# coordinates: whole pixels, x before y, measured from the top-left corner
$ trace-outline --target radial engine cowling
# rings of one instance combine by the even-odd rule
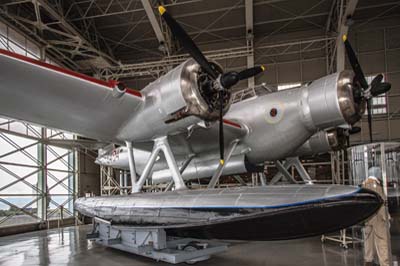
[[[157,86],[160,88],[161,106],[160,106],[168,115],[167,123],[179,120],[185,117],[193,115],[207,121],[214,121],[218,119],[219,111],[218,91],[212,87],[214,82],[193,59],[191,59],[186,61],[179,66],[156,81]],[[225,99],[225,113],[229,108],[229,94]],[[219,68],[219,65],[213,64],[214,68]]]
[[[135,112],[133,119],[129,120],[123,129],[121,129],[119,137],[122,140],[142,141],[160,136],[171,135],[185,130],[192,125],[202,121],[216,121],[219,116],[219,101],[218,90],[214,89],[213,85],[214,81],[209,77],[193,59],[189,59],[145,87],[141,92],[144,97],[145,103],[142,107],[142,109]],[[224,113],[226,113],[230,106],[230,94],[226,93],[224,99]],[[212,64],[217,69],[221,68],[216,64]]]

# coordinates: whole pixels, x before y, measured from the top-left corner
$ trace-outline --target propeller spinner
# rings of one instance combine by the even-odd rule
[[[167,11],[164,6],[159,6],[158,11],[165,21],[172,33],[182,46],[201,67],[214,81],[214,87],[219,93],[219,135],[220,163],[222,166],[224,163],[224,137],[223,126],[224,104],[224,97],[230,88],[235,85],[241,80],[247,79],[265,71],[265,66],[258,66],[240,71],[241,72],[232,71],[224,73],[220,73],[206,58],[187,33]]]

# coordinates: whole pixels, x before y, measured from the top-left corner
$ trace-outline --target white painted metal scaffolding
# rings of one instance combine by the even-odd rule
[[[73,150],[68,150],[46,144],[49,139],[64,139],[70,136],[60,132],[34,126],[14,120],[0,119],[0,146],[3,150],[0,155],[0,173],[1,177],[0,190],[0,202],[2,206],[0,217],[0,226],[7,226],[28,223],[47,222],[54,219],[64,219],[70,217],[77,217],[74,211],[73,203],[77,196],[77,152]]]

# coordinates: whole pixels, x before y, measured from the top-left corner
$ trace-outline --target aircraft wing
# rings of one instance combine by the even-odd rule
[[[102,149],[111,144],[107,142],[96,141],[98,140],[84,139],[54,139],[50,138],[52,139],[44,139],[43,142],[45,144],[59,147],[67,149],[75,149],[73,148],[80,149],[97,150]]]
[[[0,49],[0,115],[22,120],[52,128],[60,129],[104,141],[119,141],[114,138],[120,129],[143,102],[140,92],[128,89],[122,97],[118,98],[112,95],[113,90],[116,85],[116,81],[103,81],[81,74]]]

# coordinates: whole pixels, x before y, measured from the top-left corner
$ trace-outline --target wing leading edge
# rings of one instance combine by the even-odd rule
[[[116,85],[115,81],[103,81],[81,74],[0,49],[0,115],[18,119],[48,127],[59,129],[106,141],[120,141],[115,138],[121,128],[143,102],[140,92],[129,89],[122,97],[118,98],[112,95],[113,89]]]

